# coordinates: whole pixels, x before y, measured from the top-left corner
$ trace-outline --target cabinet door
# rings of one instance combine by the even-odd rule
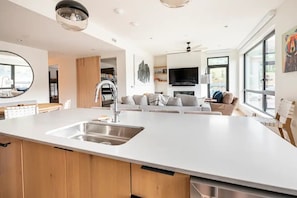
[[[4,136],[0,136],[0,144],[1,142],[0,149],[0,198],[23,198],[22,183],[22,157],[21,153],[22,141],[13,138],[9,138]]]
[[[110,159],[96,156],[91,156],[91,169],[92,191],[92,197],[95,198],[130,198],[130,163]]]
[[[54,148],[50,146],[29,142],[23,140],[23,160],[24,182],[24,198],[66,198],[66,166],[65,151],[60,149]]]
[[[101,57],[97,56],[96,57],[92,57],[82,58],[76,60],[77,68],[77,107],[85,108],[89,108],[95,106],[101,106],[101,100],[99,97],[98,103],[94,103],[95,96],[95,92],[96,84],[101,81],[100,72],[100,58]]]
[[[70,198],[91,198],[91,156],[87,154],[76,152],[70,152],[66,151],[66,161],[67,193],[67,197]]]
[[[153,169],[149,170],[147,169],[143,169],[140,165],[132,164],[131,172],[132,178],[132,194],[140,197],[147,198],[162,198],[166,197],[175,198],[190,198],[190,177],[191,176],[177,173],[175,173],[172,175],[157,169]]]

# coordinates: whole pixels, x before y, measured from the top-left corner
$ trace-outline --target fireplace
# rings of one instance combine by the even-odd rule
[[[195,93],[194,91],[176,91],[172,92],[174,93],[174,97],[178,94],[180,94],[193,95],[194,97]]]

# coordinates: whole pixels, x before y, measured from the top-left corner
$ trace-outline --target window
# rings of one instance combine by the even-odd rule
[[[275,113],[275,50],[275,36],[274,31],[267,36],[259,43],[251,49],[246,53],[244,55],[244,103],[252,107],[265,113],[273,116]]]
[[[229,57],[227,56],[223,56],[225,57],[217,57],[207,58],[208,72],[211,76],[210,84],[208,86],[208,97],[212,97],[213,93],[218,90],[223,92],[229,90]]]
[[[30,66],[16,65],[8,65],[0,64],[0,77],[1,81],[0,85],[0,89],[6,89],[15,88],[15,89],[24,91],[25,90],[29,88],[32,82],[33,76],[32,70],[31,70]]]

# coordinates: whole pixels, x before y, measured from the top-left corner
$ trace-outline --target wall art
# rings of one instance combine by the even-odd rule
[[[145,84],[150,82],[150,70],[149,65],[145,62],[144,58],[140,57],[141,56],[134,55],[134,77],[135,85],[138,84]]]
[[[290,72],[297,71],[297,26],[296,26],[284,34],[283,33],[282,39],[283,47],[282,45],[283,57],[283,72]]]

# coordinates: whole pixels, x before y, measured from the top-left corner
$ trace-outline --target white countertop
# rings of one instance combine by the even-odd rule
[[[207,115],[173,114],[142,112],[121,112],[119,125],[143,126],[145,129],[125,144],[113,146],[58,137],[46,134],[48,131],[83,121],[91,120],[101,115],[112,115],[112,111],[95,109],[68,109],[14,119],[0,121],[0,134],[8,135],[37,142],[61,147],[92,154],[165,169],[200,177],[278,192],[297,195],[297,149],[252,118],[242,117]]]

